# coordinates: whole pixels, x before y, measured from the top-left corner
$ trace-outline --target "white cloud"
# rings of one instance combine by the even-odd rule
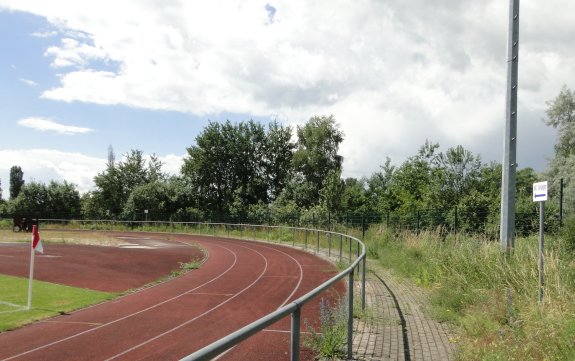
[[[181,156],[172,154],[167,155],[158,157],[162,164],[162,171],[171,175],[179,175],[181,168],[183,164],[184,155]]]
[[[78,186],[78,190],[83,193],[92,189],[93,185],[93,177],[99,172],[105,169],[107,160],[98,158],[91,157],[81,154],[48,149],[19,149],[15,150],[0,150],[0,172],[3,186],[7,190],[10,168],[15,165],[20,166],[24,172],[25,181],[33,179],[37,181],[46,182],[52,180],[61,181],[65,180]]]
[[[87,156],[83,154],[72,152],[66,152],[50,149],[15,149],[11,150],[0,150],[0,179],[4,197],[8,197],[9,179],[9,172],[11,167],[15,165],[20,166],[24,172],[24,178],[27,182],[32,180],[47,183],[52,180],[59,181],[66,181],[77,185],[79,192],[84,193],[94,189],[93,178],[100,172],[105,171],[107,164],[107,159]],[[179,175],[184,156],[169,154],[157,157],[162,163],[162,171],[170,175]],[[144,159],[148,160],[150,155],[144,155]]]
[[[195,2],[135,1],[59,2],[0,0],[0,6],[29,12],[46,17],[62,35],[61,42],[45,51],[60,76],[59,85],[42,93],[45,99],[102,104],[118,104],[147,109],[175,110],[208,117],[213,114],[232,113],[272,117],[286,123],[300,124],[315,114],[334,114],[347,135],[342,150],[347,168],[366,173],[376,170],[385,154],[401,159],[413,154],[426,138],[440,143],[445,147],[462,144],[479,153],[497,154],[477,140],[500,137],[504,121],[508,8],[505,2],[490,0],[476,2],[416,0],[412,1],[340,0],[332,1],[258,0]],[[527,123],[537,122],[544,115],[545,101],[554,97],[563,83],[575,84],[575,14],[573,3],[566,0],[551,0],[545,3],[526,0],[522,2],[520,48],[520,118]],[[525,152],[544,152],[530,144],[525,146]]]
[[[36,87],[38,85],[35,81],[28,79],[20,78],[19,80],[23,83],[27,85],[32,87]]]
[[[36,117],[28,117],[30,118],[25,118],[18,121],[18,124],[22,126],[31,128],[40,131],[53,131],[61,134],[70,135],[81,134],[88,133],[93,131],[93,129],[85,127],[81,127],[65,125],[61,124],[49,119],[40,118]]]
[[[50,38],[58,36],[60,34],[56,31],[44,31],[42,32],[35,32],[30,35],[37,38]]]

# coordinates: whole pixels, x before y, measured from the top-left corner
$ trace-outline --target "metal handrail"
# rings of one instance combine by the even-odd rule
[[[365,309],[365,267],[366,255],[365,244],[357,238],[339,233],[335,232],[293,227],[269,226],[261,226],[263,227],[284,228],[298,230],[317,232],[345,237],[355,241],[362,246],[362,251],[351,265],[341,272],[301,297],[265,316],[222,338],[185,357],[180,360],[185,361],[208,360],[222,353],[270,325],[276,322],[290,314],[292,315],[291,336],[291,352],[290,359],[293,361],[299,360],[300,330],[300,313],[301,307],[331,286],[346,276],[349,276],[348,289],[348,323],[347,358],[352,359],[353,306],[353,295],[354,271],[362,260],[362,309]],[[234,226],[247,226],[243,225],[234,224]]]
[[[183,361],[208,360],[220,354],[268,326],[291,314],[292,318],[291,327],[291,361],[298,361],[300,348],[300,325],[301,307],[344,277],[348,276],[347,358],[352,359],[353,311],[354,298],[353,294],[354,274],[356,266],[359,273],[359,265],[362,261],[361,309],[365,310],[365,288],[366,254],[365,244],[357,238],[338,232],[296,227],[223,223],[196,222],[147,221],[88,220],[38,219],[44,222],[63,222],[77,221],[85,223],[91,222],[139,224],[200,225],[241,227],[242,232],[245,227],[277,229],[288,229],[294,231],[304,231],[306,242],[304,247],[307,248],[308,232],[317,233],[317,252],[320,248],[319,236],[320,232],[329,236],[328,252],[331,256],[331,236],[340,236],[340,245],[339,254],[341,260],[342,254],[343,237],[349,239],[349,255],[351,263],[352,249],[352,240],[357,243],[357,258],[346,269],[299,298],[259,319],[181,359]],[[361,252],[358,251],[361,244]]]

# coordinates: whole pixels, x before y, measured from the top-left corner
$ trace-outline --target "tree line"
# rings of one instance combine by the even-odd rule
[[[484,163],[479,156],[459,145],[442,151],[439,144],[428,140],[410,157],[397,166],[387,157],[376,173],[364,178],[342,178],[343,157],[339,153],[339,146],[345,139],[334,116],[314,116],[296,129],[273,122],[265,126],[252,120],[238,123],[209,123],[189,147],[179,174],[170,176],[162,170],[162,164],[154,154],[146,158],[142,150],[131,150],[117,162],[113,149],[109,149],[106,169],[94,176],[94,189],[80,196],[74,184],[53,181],[48,184],[34,182],[24,183],[22,168],[13,166],[10,173],[10,199],[0,205],[0,214],[29,214],[49,218],[192,221],[225,219],[230,221],[310,224],[362,214],[379,215],[378,222],[405,214],[416,220],[417,225],[434,227],[459,223],[461,229],[477,232],[498,224],[500,203],[501,165],[495,162]],[[548,103],[546,123],[558,129],[558,138],[553,159],[545,176],[551,183],[551,192],[557,191],[560,177],[564,179],[566,195],[575,194],[575,183],[572,178],[575,173],[575,102],[573,92],[564,87],[556,98]],[[538,211],[531,200],[532,183],[542,179],[532,168],[518,169],[516,186],[518,222]],[[529,232],[533,222],[527,220],[524,230],[519,223],[518,232]],[[551,203],[549,213],[555,212],[557,207]]]

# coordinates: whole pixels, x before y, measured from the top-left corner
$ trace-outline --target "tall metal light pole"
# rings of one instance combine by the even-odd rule
[[[500,244],[500,249],[508,254],[515,244],[515,218],[516,170],[517,166],[516,157],[517,131],[517,109],[518,75],[519,35],[519,0],[510,0],[508,43],[507,90],[506,115],[506,122],[504,144],[504,154],[502,174],[501,205]]]

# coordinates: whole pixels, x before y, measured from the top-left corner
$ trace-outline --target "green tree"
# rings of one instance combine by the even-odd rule
[[[182,173],[190,184],[194,187],[199,197],[201,207],[213,213],[223,214],[228,212],[235,201],[239,202],[241,207],[246,207],[250,204],[255,204],[261,200],[267,200],[267,190],[264,172],[263,156],[265,140],[264,127],[252,121],[233,125],[228,120],[225,124],[215,123],[210,123],[196,139],[196,145],[189,147],[187,156],[182,167]]]
[[[548,108],[546,112],[547,116],[544,120],[546,124],[557,129],[557,141],[555,145],[555,156],[550,162],[546,171],[546,177],[550,182],[550,194],[559,194],[560,183],[562,178],[564,181],[564,194],[567,199],[575,199],[575,96],[573,92],[564,85],[556,98],[547,102]],[[575,211],[571,203],[567,202],[564,206],[565,212],[570,213]]]
[[[145,219],[150,220],[166,220],[170,218],[172,210],[171,207],[171,199],[170,190],[166,182],[156,180],[138,185],[132,190],[124,207],[123,218],[128,219],[141,220]],[[147,215],[144,214],[147,210]]]
[[[311,196],[303,205],[308,207],[319,202],[320,198],[320,190],[322,189],[330,171],[340,172],[343,160],[342,156],[338,154],[339,146],[343,140],[344,135],[337,124],[333,115],[330,116],[314,116],[303,126],[297,128],[297,148],[293,157],[293,164],[295,172],[301,174],[304,182],[308,183],[308,188],[311,189]]]
[[[96,189],[90,193],[89,198],[84,197],[85,206],[83,206],[84,212],[106,218],[116,218],[122,215],[126,203],[133,189],[141,185],[165,179],[165,175],[161,171],[161,163],[154,154],[150,158],[146,163],[142,151],[138,150],[133,150],[125,154],[123,160],[117,163],[108,161],[108,165],[107,169],[95,176],[94,181]]]
[[[32,181],[22,186],[17,197],[10,200],[9,209],[11,213],[17,215],[44,216],[48,216],[47,212],[48,204],[48,193],[45,184],[33,181]]]
[[[516,176],[516,230],[518,234],[525,236],[534,232],[538,229],[538,211],[539,207],[538,203],[532,201],[533,187],[533,183],[539,181],[539,175],[531,168],[523,168],[525,169],[518,170]],[[548,202],[546,207],[547,215],[547,222],[551,221],[555,206],[552,202]]]
[[[188,148],[182,169],[182,174],[198,195],[199,206],[214,214],[232,213],[237,217],[246,217],[251,206],[261,203],[268,204],[279,196],[291,178],[291,162],[294,145],[291,141],[291,128],[281,126],[275,122],[270,123],[267,132],[263,125],[251,121],[235,124],[229,123],[210,123],[196,139],[196,144]]]
[[[79,193],[75,185],[67,182],[60,182],[52,181],[47,185],[43,183],[33,181],[24,185],[16,198],[10,201],[9,207],[11,214],[27,215],[35,217],[58,218],[70,219],[79,217],[81,213],[81,205]]]
[[[475,156],[469,151],[460,145],[453,148],[449,148],[445,153],[441,153],[433,159],[439,169],[435,174],[440,178],[440,183],[439,193],[435,193],[437,202],[442,201],[445,206],[442,208],[449,207],[458,206],[463,196],[472,190],[479,179],[482,163],[479,156]]]
[[[343,191],[341,197],[341,212],[346,213],[364,213],[374,211],[370,207],[370,203],[368,199],[367,186],[367,179],[365,178],[360,179],[352,178],[346,178],[343,185]]]
[[[555,146],[556,156],[566,157],[575,153],[575,96],[573,92],[564,85],[557,97],[551,101],[547,101],[548,108],[546,111],[547,119],[544,119],[545,123],[554,128],[558,129],[558,141]]]
[[[19,194],[23,185],[24,185],[23,174],[21,167],[17,166],[12,166],[10,170],[10,199],[15,199]]]
[[[433,169],[431,164],[420,156],[418,155],[408,159],[400,166],[396,170],[390,186],[392,192],[397,195],[398,207],[401,211],[414,211],[428,208],[430,206],[431,194],[435,182],[433,178]]]
[[[47,186],[48,201],[47,210],[48,214],[55,218],[69,218],[76,219],[80,217],[81,213],[81,198],[78,190],[75,184],[69,183],[66,181],[61,182],[51,181]]]
[[[292,176],[292,162],[295,145],[291,140],[292,136],[292,131],[291,127],[284,127],[275,122],[271,122],[268,127],[268,130],[264,145],[264,164],[266,179],[268,186],[269,198],[270,202],[276,199],[287,185]]]
[[[331,214],[336,214],[341,208],[342,194],[344,190],[345,185],[341,178],[341,170],[330,170],[327,175],[323,187],[320,191],[320,195],[321,203]]]
[[[381,213],[393,211],[399,207],[401,203],[394,189],[396,167],[391,164],[391,160],[388,156],[384,165],[380,167],[381,171],[373,173],[367,181],[367,198],[370,203],[370,208]]]

